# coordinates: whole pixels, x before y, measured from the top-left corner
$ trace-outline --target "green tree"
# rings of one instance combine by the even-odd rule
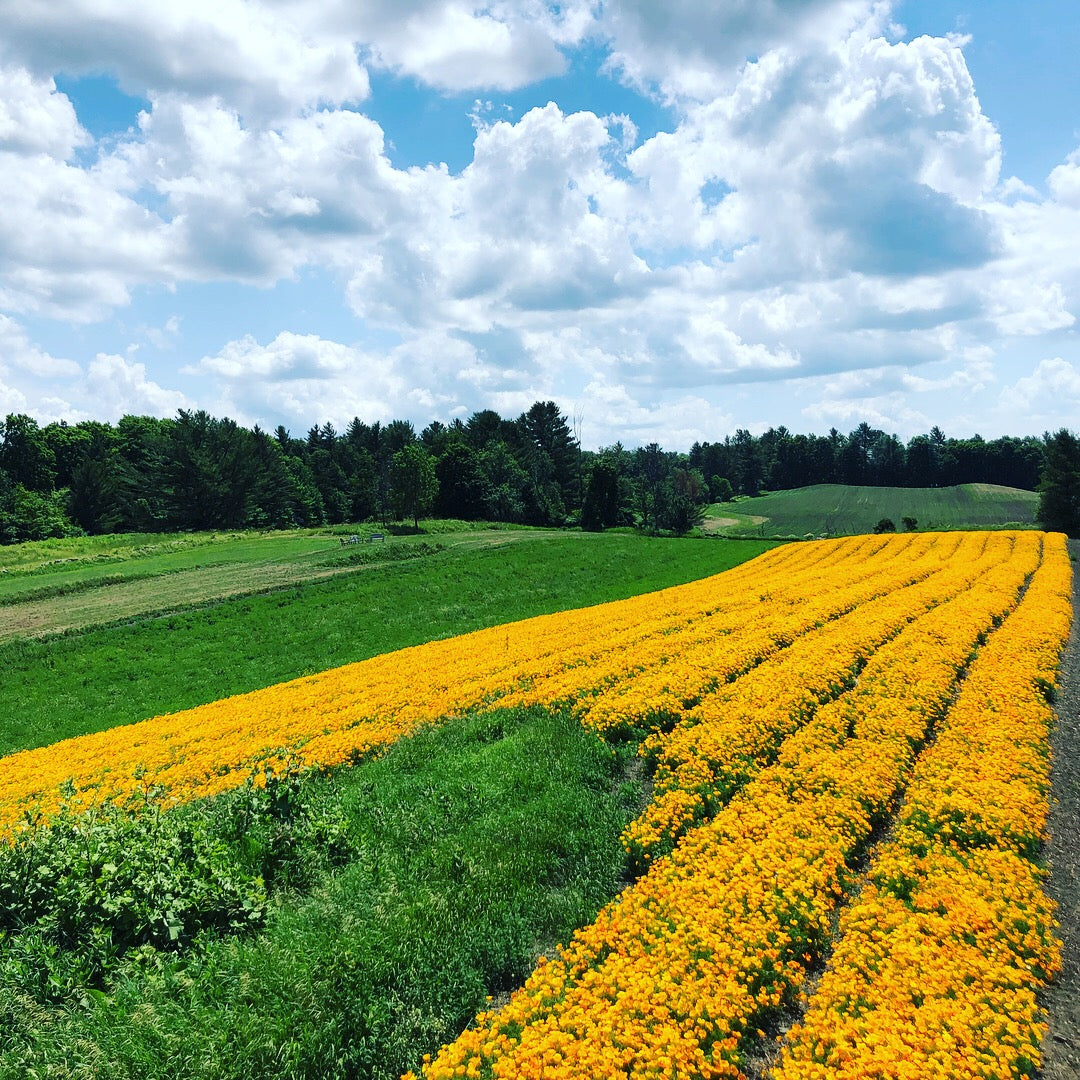
[[[615,461],[607,455],[602,455],[593,463],[581,511],[581,527],[589,531],[601,531],[605,528],[619,524],[622,516],[620,503],[619,472]]]
[[[68,493],[67,489],[45,493],[29,489],[18,483],[0,491],[0,545],[62,537],[81,534],[81,530],[69,521],[65,512],[65,504]]]
[[[440,485],[436,508],[438,513],[445,517],[472,520],[482,519],[487,516],[491,493],[489,484],[483,474],[479,453],[465,441],[451,441],[437,461],[436,474]]]
[[[709,484],[711,497],[715,502],[728,502],[734,499],[734,490],[730,481],[724,477],[714,475],[711,479]]]
[[[414,528],[419,531],[419,519],[430,511],[439,490],[435,459],[416,441],[405,446],[393,455],[390,475],[391,497],[396,515],[400,518],[413,518]]]
[[[524,520],[529,477],[507,444],[499,439],[488,443],[478,455],[481,475],[486,485],[487,508],[486,517],[494,521],[519,522]]]
[[[1037,519],[1041,527],[1048,531],[1063,532],[1072,537],[1080,537],[1080,440],[1070,431],[1062,429],[1054,434],[1045,436],[1046,462],[1039,487],[1039,500]]]
[[[0,426],[0,469],[4,470],[12,484],[21,486],[28,490],[43,493],[52,493],[56,479],[55,458],[44,433],[33,418],[24,414],[9,414]]]

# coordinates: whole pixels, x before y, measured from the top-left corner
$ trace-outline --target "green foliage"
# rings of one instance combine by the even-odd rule
[[[68,519],[66,512],[68,497],[67,491],[41,492],[29,489],[20,484],[16,484],[5,492],[0,491],[0,544],[7,544],[73,536],[78,535],[81,530]]]
[[[325,871],[346,861],[353,849],[341,807],[328,799],[327,788],[293,770],[281,774],[267,772],[235,792],[173,811],[163,810],[158,792],[147,790],[122,805],[82,806],[71,791],[59,815],[46,824],[32,822],[11,845],[0,848],[0,976],[5,986],[42,1004],[63,1004],[101,986],[124,957],[147,949],[179,951],[207,931],[229,934],[250,931],[263,924],[269,897],[276,891],[309,887]]]
[[[415,528],[419,530],[419,520],[431,510],[438,492],[438,480],[436,474],[435,460],[419,443],[412,443],[395,453],[392,460],[391,473],[391,491],[395,513],[398,518],[413,518]]]
[[[375,544],[351,543],[344,546],[340,552],[334,552],[330,557],[320,560],[321,565],[339,566],[368,565],[426,558],[446,550],[446,544],[423,541],[419,543],[404,544],[394,543],[379,543]]]
[[[611,456],[601,455],[593,463],[581,512],[581,527],[589,531],[601,531],[605,528],[628,523],[629,516],[621,501],[618,464]]]
[[[1046,465],[1039,488],[1039,502],[1037,515],[1041,527],[1049,531],[1063,532],[1072,537],[1080,537],[1080,440],[1070,431],[1062,429],[1046,439]]]
[[[6,1036],[0,1054],[0,1076],[160,1080],[363,1077],[393,1080],[462,1029],[486,1000],[522,982],[540,954],[590,919],[623,885],[625,864],[617,834],[640,807],[641,790],[622,780],[624,761],[567,714],[516,710],[460,719],[404,740],[378,759],[323,780],[329,802],[344,812],[355,857],[332,873],[322,872],[309,895],[287,894],[266,909],[264,930],[255,935],[199,934],[183,952],[146,946],[111,968],[98,993],[52,992],[5,984],[0,993]]]
[[[877,534],[890,533],[896,533],[896,527],[894,521],[890,518],[885,517],[880,519],[874,526],[873,532]]]
[[[734,497],[734,490],[729,480],[726,478],[714,475],[711,479],[709,484],[711,497],[714,502],[730,502]]]

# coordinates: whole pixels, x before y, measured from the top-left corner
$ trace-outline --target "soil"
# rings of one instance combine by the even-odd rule
[[[1077,1080],[1080,1076],[1080,540],[1070,540],[1069,548],[1073,561],[1073,623],[1070,638],[1063,655],[1055,707],[1057,721],[1053,737],[1053,801],[1050,816],[1050,841],[1046,854],[1051,873],[1046,888],[1058,905],[1059,934],[1063,943],[1063,969],[1047,995],[1049,1030],[1044,1043],[1043,1080]]]

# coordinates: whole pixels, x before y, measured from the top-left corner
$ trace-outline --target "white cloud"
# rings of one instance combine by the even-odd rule
[[[246,129],[237,113],[215,104],[194,104],[171,98],[159,100],[144,125],[146,142],[123,151],[130,166],[163,197],[176,234],[177,257],[192,276],[272,282],[290,274],[304,262],[330,257],[334,242],[384,232],[402,210],[401,198],[407,177],[392,170],[383,152],[383,134],[377,124],[359,113],[341,110],[296,117],[273,130]]]
[[[1014,407],[1018,406],[1027,410],[1036,410],[1040,413],[1055,413],[1073,417],[1073,423],[1080,407],[1080,367],[1060,357],[1041,360],[1032,375],[1019,379],[1014,385],[1003,390],[1001,394],[1002,405]]]
[[[668,98],[706,101],[723,92],[731,77],[750,58],[760,56],[779,46],[795,51],[811,49],[836,40],[873,15],[876,7],[882,8],[882,14],[873,18],[875,29],[880,28],[886,7],[867,0],[804,0],[796,6],[781,0],[734,0],[719,6],[712,0],[669,0],[661,5],[649,0],[627,0],[604,6],[598,25],[612,42],[612,64],[634,83],[658,86]]]
[[[1000,332],[1007,335],[1033,336],[1071,326],[1076,322],[1075,316],[1067,309],[1067,300],[1061,283],[1054,281],[1021,281],[1014,278],[1001,280],[990,287],[991,317]]]
[[[55,357],[34,344],[23,326],[0,313],[0,399],[5,403],[0,412],[26,411],[41,423],[65,420],[72,423],[90,419],[115,421],[125,414],[167,415],[193,404],[181,392],[164,388],[148,375],[145,365],[119,355],[99,353],[85,368],[73,360]]]
[[[368,5],[368,11],[358,16],[357,34],[372,43],[371,58],[374,64],[408,75],[445,90],[494,89],[511,90],[563,72],[567,64],[555,43],[556,27],[544,6],[535,5],[520,13],[513,4],[494,4],[483,9],[474,3],[436,2],[382,5],[377,17],[370,17],[381,5]]]
[[[115,421],[124,415],[170,415],[182,408],[194,408],[193,402],[181,392],[163,387],[150,377],[144,364],[119,355],[98,353],[89,365],[78,395],[72,403],[73,409],[65,415],[79,419],[102,419]]]
[[[0,313],[0,374],[6,369],[10,373],[19,373],[43,380],[71,377],[81,372],[79,365],[71,360],[53,357],[31,341],[23,327],[12,319]]]
[[[184,372],[209,377],[221,412],[248,423],[269,423],[272,417],[288,417],[294,422],[330,421],[343,427],[353,416],[360,415],[369,420],[394,418],[396,405],[405,395],[409,385],[396,370],[396,362],[352,346],[315,336],[282,332],[264,346],[251,336],[227,343],[217,355],[204,357]]]
[[[1051,173],[1048,179],[1048,185],[1055,201],[1062,205],[1075,209],[1080,209],[1080,148],[1070,154],[1066,162],[1056,167]]]
[[[0,8],[0,48],[42,73],[94,74],[103,71],[116,75],[122,88],[133,94],[174,91],[195,97],[218,97],[249,115],[281,115],[316,104],[363,100],[369,92],[368,80],[350,41],[288,17],[273,4],[241,0],[191,0],[175,5],[148,5],[129,0],[51,0],[47,5],[31,0],[7,0]]]
[[[267,286],[320,274],[359,319],[364,348],[291,332],[288,310],[257,327],[232,324],[187,375],[218,394],[216,408],[241,417],[391,417],[411,408],[449,414],[490,404],[513,412],[539,398],[594,401],[597,429],[615,432],[620,421],[663,440],[648,415],[684,434],[703,429],[678,410],[695,407],[717,425],[732,414],[731,389],[757,384],[803,393],[791,380],[843,372],[876,371],[867,386],[816,390],[821,418],[867,413],[915,425],[934,393],[953,395],[973,410],[994,379],[999,338],[1048,341],[1073,327],[1080,304],[1080,149],[1048,176],[1045,193],[1000,177],[1001,140],[980,106],[958,37],[899,40],[886,3],[852,0],[623,3],[433,0],[200,0],[162,12],[124,0],[10,0],[0,10],[0,311],[85,323],[168,288],[174,318],[196,326],[185,283],[225,282]],[[370,65],[446,91],[514,89],[565,70],[570,49],[608,42],[614,68],[674,103],[672,126],[640,144],[634,116],[568,112],[553,102],[509,122],[494,92],[490,111],[477,111],[472,163],[454,175],[445,168],[396,169],[386,155],[383,128],[361,112]],[[151,104],[130,132],[95,144],[51,78],[59,73],[107,72]],[[115,333],[93,369],[121,398],[173,411],[180,392],[165,388],[173,377],[113,355]],[[131,336],[172,353],[180,325],[134,310]],[[0,375],[29,401],[34,393],[9,360]],[[25,340],[18,354],[45,365],[48,353]]]
[[[168,274],[169,257],[164,223],[129,195],[129,184],[121,172],[108,166],[85,167],[68,159],[88,140],[66,98],[56,93],[52,81],[32,78],[23,68],[0,68],[0,100],[8,99],[3,108],[0,142],[0,307],[15,312],[43,313],[82,321],[95,318],[129,300],[129,286],[136,280]]]
[[[56,90],[52,78],[36,78],[22,67],[0,67],[0,154],[12,154],[22,156],[42,155],[65,161],[81,146],[89,142],[89,136],[82,128],[68,99]]]
[[[299,335],[289,332],[283,332],[265,347],[250,336],[227,344],[216,356],[204,358],[192,367],[181,369],[188,373],[209,373],[230,381],[244,381],[250,379],[290,380],[337,377],[357,367],[362,361],[361,354],[348,346],[325,340],[315,335]]]

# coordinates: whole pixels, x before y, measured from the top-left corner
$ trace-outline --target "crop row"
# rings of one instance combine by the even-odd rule
[[[800,635],[842,613],[874,589],[888,589],[910,548],[934,547],[931,539],[873,537],[779,549],[728,574],[637,598],[482,631],[397,652],[191,709],[0,758],[0,832],[18,828],[20,821],[52,816],[59,804],[62,785],[71,782],[84,801],[125,798],[139,786],[163,788],[174,802],[238,787],[257,767],[297,756],[307,765],[327,767],[358,759],[424,724],[486,704],[515,704],[527,700],[580,699],[633,681],[652,668],[663,667],[682,641],[712,641],[727,652],[731,673],[747,670]],[[697,692],[707,695],[722,678],[704,669]],[[829,581],[833,589],[814,590],[814,582]],[[893,559],[875,557],[886,545]],[[753,629],[760,625],[770,627],[764,638]]]
[[[689,831],[670,855],[660,860],[551,959],[542,961],[526,984],[503,1008],[477,1016],[476,1023],[423,1067],[427,1080],[461,1076],[502,1077],[738,1077],[763,1028],[794,1002],[810,968],[828,953],[832,915],[853,880],[851,869],[888,816],[924,740],[949,709],[960,678],[975,650],[1015,606],[1025,583],[1041,561],[1038,537],[965,538],[948,564],[961,581],[929,610],[923,609],[870,655],[855,686],[824,704],[781,744],[776,763],[763,767],[709,823]],[[986,562],[971,571],[984,542]]]
[[[936,741],[918,762],[893,838],[875,854],[865,889],[841,917],[839,943],[801,1024],[791,1034],[776,1080],[841,1080],[858,1077],[1006,1078],[1031,1075],[1039,1065],[1042,1034],[1037,993],[1061,964],[1050,903],[1040,889],[1043,873],[1032,861],[1045,838],[1050,780],[1049,732],[1052,718],[1047,696],[1054,686],[1057,658],[1071,624],[1069,568],[1059,536],[1048,538],[1055,549],[1036,574],[1020,607],[980,653]]]
[[[781,655],[687,712],[673,733],[657,732],[646,741],[642,750],[656,759],[654,798],[639,819],[627,829],[623,842],[637,863],[646,862],[663,852],[681,832],[714,811],[776,754],[783,740],[811,717],[819,706],[851,687],[870,655],[907,625],[929,610],[969,588],[1012,551],[1009,537],[983,538],[981,551],[971,540],[924,554],[913,553],[910,570],[921,569],[931,553],[939,560],[936,573],[897,582],[893,588],[859,604],[856,611],[797,641]]]

